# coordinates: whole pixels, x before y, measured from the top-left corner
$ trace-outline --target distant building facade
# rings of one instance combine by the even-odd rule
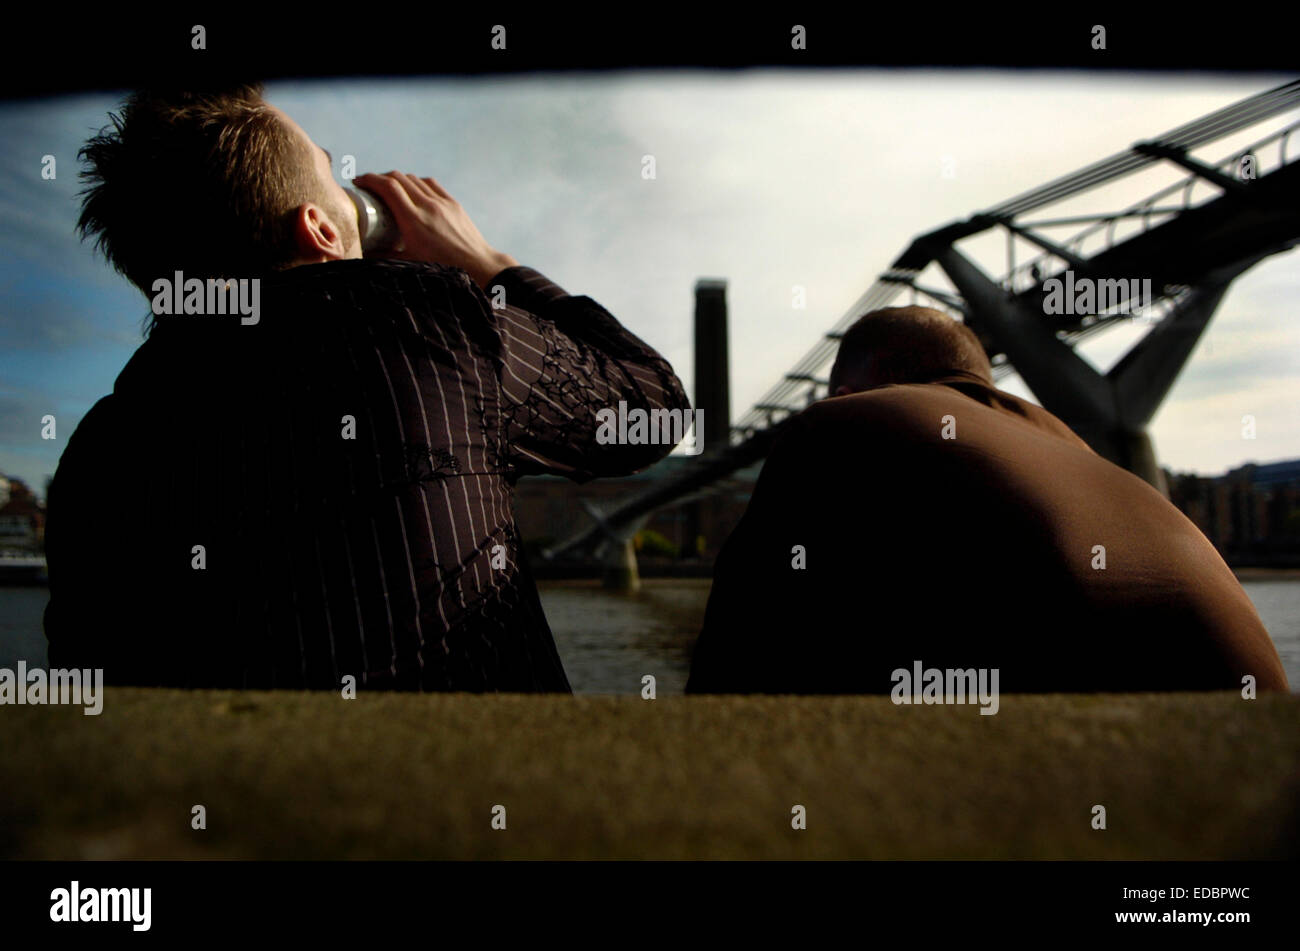
[[[1246,464],[1217,477],[1167,473],[1171,501],[1198,526],[1229,564],[1235,567],[1300,567],[1300,459],[1262,465]]]
[[[0,476],[0,552],[32,554],[44,551],[45,508],[25,483],[17,479]]]

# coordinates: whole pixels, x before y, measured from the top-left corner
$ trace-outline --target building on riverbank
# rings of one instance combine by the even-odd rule
[[[1171,499],[1205,534],[1228,563],[1235,567],[1300,567],[1300,458],[1262,465],[1249,462],[1217,477],[1167,473]]]
[[[8,552],[27,554],[38,554],[44,550],[45,507],[26,484],[20,480],[0,475],[0,553]]]

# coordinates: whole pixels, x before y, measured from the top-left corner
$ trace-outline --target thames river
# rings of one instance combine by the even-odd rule
[[[606,593],[595,582],[543,582],[538,587],[574,692],[581,694],[641,694],[645,676],[654,676],[657,696],[682,694],[688,674],[690,650],[700,626],[709,589],[708,579],[647,579],[637,596]],[[1300,692],[1300,578],[1293,573],[1265,578],[1251,573],[1242,582],[1276,644],[1293,691]],[[46,666],[46,648],[40,620],[49,594],[44,587],[0,587],[0,667],[13,669],[21,659],[31,666]]]

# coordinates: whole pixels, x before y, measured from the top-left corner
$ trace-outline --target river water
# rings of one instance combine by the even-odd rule
[[[709,590],[708,579],[647,579],[634,597],[606,592],[593,582],[544,582],[539,585],[541,597],[574,692],[581,694],[641,694],[645,676],[654,676],[657,697],[682,694],[688,674],[690,649],[699,630]],[[46,650],[40,621],[49,592],[43,587],[0,587],[0,667],[13,669],[21,659],[31,666],[46,666]],[[1280,577],[1242,582],[1276,644],[1293,691],[1300,692],[1300,577]]]

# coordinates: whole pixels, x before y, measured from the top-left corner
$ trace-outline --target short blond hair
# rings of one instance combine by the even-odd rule
[[[938,310],[917,306],[878,309],[861,317],[844,333],[830,377],[831,394],[840,385],[849,381],[868,381],[872,384],[921,382],[955,370],[966,370],[992,382],[991,364],[983,345],[971,329]]]
[[[325,202],[309,151],[262,97],[260,82],[204,92],[137,92],[80,151],[85,187],[78,228],[83,239],[95,235],[96,245],[117,270],[149,296],[153,281],[181,269],[188,277],[229,277],[287,267],[294,257],[293,212],[306,201]]]

